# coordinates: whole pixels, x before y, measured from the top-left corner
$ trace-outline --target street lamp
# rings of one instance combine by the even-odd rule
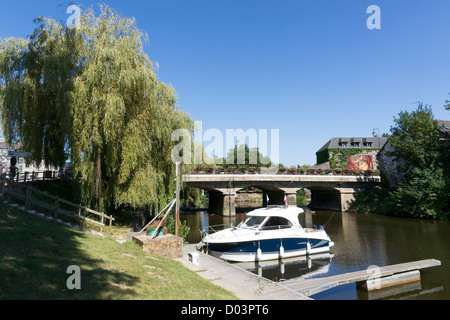
[[[373,137],[379,137],[379,128],[374,128],[372,133]]]

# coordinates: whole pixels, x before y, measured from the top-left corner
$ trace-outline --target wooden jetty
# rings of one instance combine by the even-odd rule
[[[281,282],[274,282],[207,254],[198,252],[193,244],[183,246],[183,258],[175,259],[201,276],[226,289],[236,294],[237,298],[248,300],[309,300],[311,295],[345,284],[354,283],[374,293],[381,292],[373,289],[382,289],[387,287],[400,288],[402,283],[416,284],[420,278],[420,269],[438,266],[442,263],[434,259],[429,259],[381,267],[370,267],[366,270],[328,277],[312,279],[293,279]],[[193,253],[198,254],[195,264],[188,256]]]
[[[353,283],[362,288],[368,291],[381,289],[415,281],[420,281],[420,271],[418,270],[442,265],[439,260],[431,259],[417,261],[411,262],[381,267],[372,266],[365,270],[327,277],[307,280],[303,279],[293,279],[282,282],[281,285],[291,290],[294,290],[306,296],[310,296],[337,286]]]

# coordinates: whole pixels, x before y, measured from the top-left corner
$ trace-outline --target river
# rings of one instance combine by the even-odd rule
[[[446,300],[450,299],[450,278],[448,274],[450,262],[450,222],[401,218],[370,214],[361,214],[344,212],[314,211],[304,208],[305,212],[299,216],[300,223],[304,226],[323,225],[328,234],[335,244],[330,254],[282,260],[277,262],[251,263],[237,263],[236,265],[275,281],[281,281],[285,279],[323,277],[367,269],[370,266],[383,266],[432,258],[441,261],[441,266],[421,270],[421,282],[388,290],[381,290],[369,294],[357,288],[355,284],[343,285],[312,296],[312,298],[320,300],[334,299],[343,300],[391,299]],[[187,240],[190,243],[198,243],[201,239],[199,229],[206,229],[210,226],[221,224],[238,223],[244,218],[243,213],[231,218],[218,215],[211,215],[205,212],[198,212],[194,214],[182,214],[180,219],[186,221],[191,230]]]

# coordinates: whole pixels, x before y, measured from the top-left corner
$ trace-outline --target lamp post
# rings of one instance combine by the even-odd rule
[[[374,128],[373,131],[372,135],[374,136],[372,137],[379,137],[379,128]]]

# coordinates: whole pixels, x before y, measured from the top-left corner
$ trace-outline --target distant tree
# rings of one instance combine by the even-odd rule
[[[234,149],[230,149],[227,154],[227,158],[223,160],[225,165],[228,158],[229,159],[234,159],[233,164],[238,165],[252,166],[259,167],[271,167],[271,161],[269,157],[262,154],[257,147],[249,148],[247,144],[242,144],[240,145],[235,145]]]
[[[442,148],[439,139],[439,132],[437,127],[437,123],[433,118],[432,112],[430,108],[421,104],[416,111],[410,113],[405,111],[400,113],[398,118],[394,119],[395,126],[391,128],[392,134],[389,141],[395,150],[392,155],[399,159],[404,160],[405,166],[401,169],[405,175],[400,187],[392,192],[396,208],[396,213],[400,215],[410,215],[416,217],[441,218],[444,213],[446,194],[445,196],[446,181],[440,160]]]
[[[414,167],[433,166],[437,163],[440,149],[439,140],[439,131],[437,127],[437,123],[434,119],[432,111],[428,106],[424,106],[420,104],[417,110],[410,113],[406,111],[400,112],[399,117],[394,119],[395,124],[391,129],[392,134],[388,141],[395,149],[394,156],[405,160],[406,164],[404,170],[405,172]]]

